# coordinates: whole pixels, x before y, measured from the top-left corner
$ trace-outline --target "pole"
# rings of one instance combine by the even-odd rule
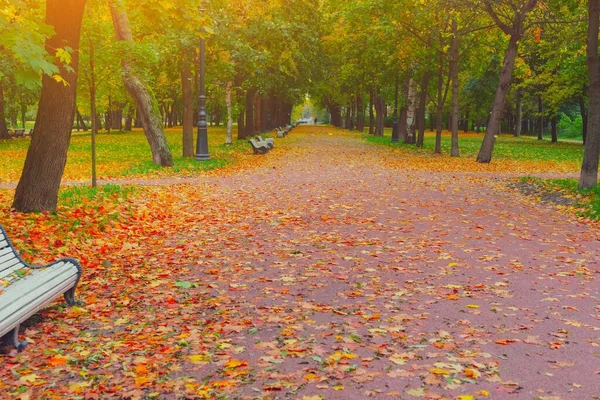
[[[399,90],[399,82],[398,73],[396,70],[395,85],[395,99],[394,108],[393,125],[392,138],[392,142],[398,142],[399,140],[399,123],[398,112]]]
[[[200,82],[199,111],[197,142],[195,159],[198,161],[208,161],[210,158],[208,147],[208,138],[207,131],[208,127],[207,122],[206,99],[205,80],[205,39],[201,37],[200,46]],[[204,12],[204,8],[202,7],[200,12]]]

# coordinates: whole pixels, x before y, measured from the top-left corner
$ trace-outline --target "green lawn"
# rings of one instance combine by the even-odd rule
[[[503,159],[533,161],[543,161],[555,163],[564,163],[581,165],[583,154],[583,148],[582,144],[567,142],[552,143],[546,140],[540,141],[527,137],[516,138],[511,135],[502,135],[497,138],[493,155],[495,159]],[[420,153],[433,153],[435,146],[435,133],[426,133],[424,149],[418,149],[414,146],[391,142],[391,130],[386,130],[385,137],[365,136],[365,140],[371,143],[410,150]],[[476,158],[483,139],[483,134],[469,133],[460,133],[459,140],[460,156]],[[450,154],[451,138],[449,132],[444,132],[442,140],[442,154]]]

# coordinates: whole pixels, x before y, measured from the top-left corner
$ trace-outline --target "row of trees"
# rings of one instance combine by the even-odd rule
[[[370,121],[369,133],[383,135],[384,120],[390,107],[394,109],[395,85],[400,88],[399,139],[422,147],[425,128],[425,114],[429,114],[437,133],[435,152],[441,153],[441,134],[446,119],[453,135],[451,156],[459,156],[458,129],[475,129],[485,125],[486,131],[477,160],[482,163],[491,162],[496,136],[502,132],[511,132],[518,136],[523,132],[536,133],[540,139],[549,124],[553,142],[558,140],[559,116],[581,114],[586,151],[580,182],[582,188],[595,187],[597,180],[600,130],[592,124],[600,111],[594,104],[597,45],[597,3],[593,1],[569,0],[554,1],[520,0],[365,0],[349,2],[330,0],[323,4],[323,43],[324,55],[320,68],[321,79],[312,89],[313,98],[332,113],[332,124],[358,130],[366,129],[364,121]]]
[[[53,210],[56,206],[58,189],[64,168],[73,120],[85,127],[84,115],[89,116],[93,139],[104,118],[110,128],[120,129],[125,118],[125,125],[139,124],[143,127],[150,145],[154,163],[166,166],[172,165],[172,158],[163,129],[163,125],[183,124],[183,156],[194,156],[193,129],[197,113],[198,63],[198,45],[202,36],[207,40],[207,69],[210,109],[224,116],[228,126],[227,144],[233,141],[233,121],[237,119],[237,137],[241,139],[289,123],[294,104],[302,102],[310,86],[313,67],[318,61],[319,41],[319,6],[317,0],[213,0],[209,5],[200,0],[179,0],[147,3],[142,8],[135,2],[127,0],[102,1],[98,0],[15,0],[0,0],[6,7],[0,14],[0,32],[8,32],[14,40],[3,46],[7,51],[0,57],[13,65],[12,70],[0,63],[0,90],[5,84],[12,88],[10,99],[0,101],[11,108],[17,101],[15,94],[29,87],[39,98],[33,138],[13,205],[19,211]],[[25,41],[36,53],[22,54]]]

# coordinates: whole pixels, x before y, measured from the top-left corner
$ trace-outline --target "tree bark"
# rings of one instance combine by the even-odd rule
[[[408,114],[408,106],[409,88],[410,78],[404,78],[402,86],[402,93],[404,101],[402,107],[400,108],[399,123],[398,129],[399,131],[399,140],[406,143],[408,136],[407,134],[408,126],[407,118]]]
[[[1,82],[0,83],[0,140],[5,140],[10,139],[7,126],[5,117],[4,100],[4,93],[3,88]]]
[[[538,135],[537,139],[539,140],[543,140],[544,128],[543,104],[542,98],[543,97],[539,96],[538,97]]]
[[[227,123],[226,140],[225,144],[229,145],[233,143],[233,136],[232,138],[233,130],[233,111],[232,100],[233,82],[228,80],[226,87],[226,95],[225,99],[227,110]]]
[[[356,102],[357,106],[357,130],[361,132],[364,132],[365,124],[365,114],[364,109],[363,98],[361,94],[359,94],[358,93]]]
[[[516,137],[520,137],[521,136],[522,128],[522,115],[523,107],[522,90],[519,88],[517,92],[517,111],[515,127],[515,132],[514,136]]]
[[[375,103],[376,121],[374,135],[377,136],[384,136],[384,116],[383,114],[384,102],[381,94],[377,93],[375,97]]]
[[[438,81],[437,94],[436,121],[436,129],[435,152],[437,154],[441,154],[442,127],[443,101],[443,90],[444,84],[443,80],[444,76],[444,55],[442,51],[439,51]]]
[[[552,143],[557,143],[558,141],[558,117],[556,116],[554,116],[551,121],[552,127],[551,133],[552,137]]]
[[[78,123],[78,126],[84,131],[88,131],[89,128],[87,126],[80,112],[76,109],[76,115]]]
[[[183,112],[183,129],[182,133],[183,143],[183,157],[195,157],[194,138],[194,103],[193,82],[193,78],[191,70],[191,65],[188,54],[184,54],[183,60],[182,79]]]
[[[510,87],[516,59],[518,52],[519,42],[524,33],[524,26],[527,15],[537,5],[537,0],[527,0],[515,14],[512,26],[508,26],[500,20],[492,6],[492,0],[484,0],[484,4],[487,12],[492,18],[497,26],[510,36],[509,46],[505,55],[496,94],[491,113],[489,118],[486,132],[476,161],[482,163],[487,163],[491,162],[496,137],[500,132],[500,125],[508,92]]]
[[[153,94],[139,78],[134,72],[132,67],[125,57],[122,61],[123,72],[122,77],[124,84],[129,93],[135,100],[145,134],[150,146],[154,163],[158,165],[167,166],[172,166],[173,162],[172,157],[162,125],[157,103]],[[119,0],[114,0],[109,3],[117,40],[119,41],[134,42],[127,15],[121,7]]]
[[[451,157],[459,157],[459,97],[459,45],[458,28],[456,19],[452,19],[452,36],[451,49],[450,66],[452,85],[452,124],[451,129],[452,133],[451,148]]]
[[[482,163],[487,163],[491,162],[496,137],[500,134],[500,125],[508,91],[509,90],[518,50],[518,42],[520,37],[515,34],[511,37],[506,55],[504,59],[503,67],[500,74],[500,78],[491,114],[488,121],[486,133],[477,158],[477,162]]]
[[[133,121],[135,113],[135,110],[132,104],[128,104],[126,118],[125,117],[125,122],[124,131],[128,132],[132,131]]]
[[[369,135],[373,135],[375,130],[374,109],[374,92],[371,88],[369,95]]]
[[[90,55],[89,53],[90,66],[89,85],[90,103],[91,121],[92,119],[91,128],[91,149],[92,167],[91,165],[92,173],[92,187],[97,188],[97,159],[96,136],[98,132],[97,109],[96,105],[97,101],[97,93],[96,95],[97,87],[95,61],[95,48],[92,39],[89,37],[89,47]]]
[[[600,0],[588,0],[588,15],[589,20],[587,38],[587,62],[589,82],[588,125],[584,156],[579,183],[579,187],[583,189],[587,189],[596,187],[598,183],[598,176],[600,152],[600,62],[598,54],[598,46],[599,42],[598,37],[600,29]]]
[[[409,81],[409,85],[407,111],[406,124],[407,122],[406,131],[406,137],[405,144],[416,144],[415,132],[416,134],[416,121],[417,117],[416,113],[417,109],[417,94],[418,94],[416,81],[412,77]]]
[[[423,148],[424,144],[424,139],[426,128],[426,119],[425,121],[427,102],[427,98],[429,87],[429,83],[431,75],[431,72],[428,71],[424,74],[421,86],[420,102],[419,106],[418,121],[418,129],[419,131],[417,143],[417,147]]]
[[[252,88],[246,92],[246,120],[245,133],[246,131],[245,137],[249,137],[254,135],[255,131],[254,120],[254,103],[255,95],[258,89]]]
[[[580,109],[580,111],[582,118],[583,126],[582,133],[583,137],[583,141],[584,145],[586,143],[587,135],[588,115],[588,112],[586,107],[585,100],[583,96],[579,96],[578,100]]]
[[[52,211],[56,209],[60,184],[67,158],[75,109],[81,26],[86,0],[46,0],[46,24],[54,28],[55,35],[46,41],[46,49],[53,55],[58,48],[69,47],[73,49],[71,63],[68,70],[59,65],[60,75],[67,83],[58,82],[46,74],[42,79],[42,91],[36,120],[35,131],[27,155],[23,171],[15,193],[13,208],[21,212]]]

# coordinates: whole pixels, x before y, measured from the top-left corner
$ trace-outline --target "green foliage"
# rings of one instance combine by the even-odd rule
[[[581,115],[577,115],[571,119],[567,113],[560,113],[560,119],[558,125],[559,131],[561,137],[578,139],[582,139],[583,135],[583,120]]]

